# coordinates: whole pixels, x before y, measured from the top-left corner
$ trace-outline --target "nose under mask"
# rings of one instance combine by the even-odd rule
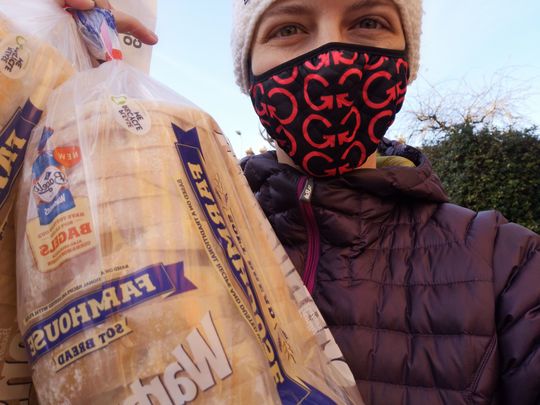
[[[369,156],[375,152],[380,141],[392,124],[404,101],[409,73],[409,66],[404,51],[399,51],[340,43],[330,43],[272,69],[264,74],[251,77],[250,94],[254,108],[267,132],[301,169],[313,177],[333,177],[352,171],[363,165]]]

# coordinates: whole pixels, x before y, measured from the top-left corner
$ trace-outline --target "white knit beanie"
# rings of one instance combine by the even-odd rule
[[[248,93],[249,85],[248,59],[250,56],[250,50],[252,43],[255,29],[261,16],[271,4],[277,0],[233,0],[233,16],[232,49],[236,80],[243,92]],[[419,66],[421,26],[423,10],[422,9],[422,0],[393,0],[396,4],[401,14],[401,19],[405,35],[407,50],[407,56],[410,66],[410,80],[411,82],[416,78]]]

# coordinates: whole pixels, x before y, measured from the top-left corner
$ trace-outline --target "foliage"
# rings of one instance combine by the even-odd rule
[[[448,126],[441,131],[440,135],[429,141],[424,141],[423,150],[430,160],[436,172],[441,179],[452,202],[476,210],[496,209],[512,222],[518,223],[540,233],[540,139],[537,127],[521,130],[510,127],[505,130],[487,126],[479,128],[477,124],[466,120],[460,124]]]

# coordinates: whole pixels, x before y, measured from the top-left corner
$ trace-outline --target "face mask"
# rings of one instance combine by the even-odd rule
[[[360,167],[377,148],[378,144],[394,120],[396,113],[401,109],[406,91],[408,75],[408,64],[405,58],[405,52],[337,43],[330,43],[275,68],[259,76],[252,76],[250,92],[254,108],[267,132],[298,166],[311,176],[320,177],[337,176]]]

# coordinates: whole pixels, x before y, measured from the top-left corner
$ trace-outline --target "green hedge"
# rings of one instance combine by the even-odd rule
[[[429,158],[435,171],[441,179],[452,202],[476,210],[496,209],[512,221],[520,224],[540,233],[540,138],[536,128],[517,130],[510,128],[506,130],[487,128],[477,129],[471,125],[464,124],[451,127],[443,134],[433,141],[424,143],[422,149]]]

